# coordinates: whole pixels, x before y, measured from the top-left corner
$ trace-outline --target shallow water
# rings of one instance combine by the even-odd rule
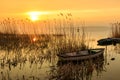
[[[120,59],[120,45],[115,46],[111,46],[113,45],[107,47],[103,46],[97,46],[97,40],[103,37],[107,37],[109,33],[108,32],[110,31],[105,27],[106,28],[91,28],[87,29],[87,32],[89,32],[94,35],[91,35],[91,37],[95,40],[90,40],[90,47],[96,48],[97,47],[104,47],[105,49],[104,55],[98,59],[87,61],[80,62],[76,63],[70,63],[62,65],[59,65],[57,64],[58,60],[57,56],[55,56],[54,45],[49,44],[47,48],[41,48],[39,49],[40,44],[35,45],[35,48],[26,48],[10,49],[12,50],[7,49],[3,50],[1,47],[0,54],[0,80],[120,80],[120,76],[119,75],[120,71],[119,67],[120,67],[119,63]],[[113,58],[114,58],[114,60],[110,60]],[[97,29],[99,30],[97,31],[96,31]],[[52,53],[50,52],[51,50],[52,52]],[[94,30],[92,29],[96,29]],[[106,31],[107,29],[108,31]],[[20,53],[22,54],[19,54]]]

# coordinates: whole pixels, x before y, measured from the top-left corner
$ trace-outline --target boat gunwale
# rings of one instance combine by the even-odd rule
[[[94,58],[99,56],[104,53],[104,48],[99,48],[95,49],[88,49],[91,50],[101,50],[99,51],[98,52],[94,54],[84,55],[76,56],[78,55],[74,56],[66,56],[56,55],[58,56],[60,60],[81,60]]]

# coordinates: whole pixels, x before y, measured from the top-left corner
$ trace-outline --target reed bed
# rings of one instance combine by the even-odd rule
[[[84,28],[82,24],[81,26],[83,27],[76,27],[76,22],[75,24],[72,18],[72,13],[66,14],[65,15],[61,13],[59,15],[60,19],[56,19],[37,22],[34,23],[27,19],[25,20],[17,20],[9,18],[8,18],[2,21],[0,25],[2,30],[0,33],[0,68],[1,72],[0,77],[1,80],[31,80],[40,80],[40,76],[37,74],[40,74],[40,72],[36,72],[41,69],[42,69],[43,64],[48,63],[50,67],[51,66],[55,66],[57,62],[57,58],[56,54],[64,54],[62,53],[77,51],[87,49],[89,48],[89,46],[86,42],[86,33]],[[14,74],[17,76],[12,75],[12,71],[17,68],[21,73],[22,74]],[[28,70],[29,68],[31,72],[31,74],[25,74],[24,69],[24,68],[28,66]],[[22,72],[20,71],[21,69],[22,71]]]

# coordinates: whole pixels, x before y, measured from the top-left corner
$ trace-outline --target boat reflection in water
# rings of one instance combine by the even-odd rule
[[[50,79],[51,80],[93,80],[92,77],[94,74],[95,73],[96,73],[98,77],[104,70],[105,72],[104,65],[104,58],[103,54],[101,55],[100,56],[93,59],[84,60],[80,61],[63,61],[65,62],[61,61],[58,61],[57,67],[55,68],[51,68],[51,72],[49,73]]]

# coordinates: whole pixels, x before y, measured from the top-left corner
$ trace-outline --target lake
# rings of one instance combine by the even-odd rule
[[[0,41],[1,41],[0,45],[0,80],[120,80],[120,76],[119,75],[120,71],[120,67],[119,63],[120,59],[120,45],[112,46],[114,45],[108,46],[98,46],[97,44],[97,40],[108,37],[110,32],[110,27],[86,27],[85,29],[87,33],[87,34],[90,39],[86,39],[89,41],[89,46],[93,48],[101,48],[99,47],[105,48],[104,55],[99,58],[99,59],[85,61],[78,63],[80,62],[73,64],[74,63],[70,63],[59,65],[58,62],[58,58],[55,54],[59,52],[59,50],[56,50],[58,46],[63,46],[63,44],[59,42],[57,42],[56,37],[43,36],[41,37],[40,35],[40,40],[37,41],[37,37],[35,36],[28,37],[32,39],[29,41],[28,42],[28,38],[24,37],[22,42],[22,38],[11,38],[10,36],[8,40],[6,37],[2,37]],[[68,36],[71,38],[74,38],[70,36]],[[57,44],[56,46],[56,43],[59,43],[59,45]],[[61,37],[57,37],[58,38],[62,37],[60,36]]]

